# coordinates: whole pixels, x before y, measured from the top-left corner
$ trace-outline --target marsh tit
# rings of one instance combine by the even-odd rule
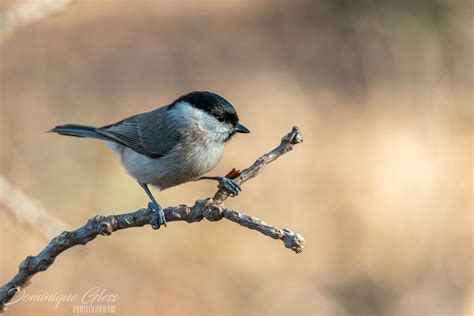
[[[166,225],[166,220],[162,208],[157,202],[147,186],[152,185],[162,190],[188,182],[202,179],[217,180],[220,187],[226,190],[232,195],[237,195],[241,189],[237,183],[230,179],[223,177],[207,177],[203,176],[217,165],[223,154],[224,146],[236,133],[250,133],[248,129],[240,123],[237,113],[232,104],[222,97],[212,92],[196,91],[182,96],[170,104],[145,113],[135,115],[115,123],[101,127],[96,127],[73,124],[57,126],[49,131],[63,135],[93,138],[108,142],[111,148],[120,156],[122,164],[131,176],[136,179],[147,194],[150,200],[149,206],[152,210],[151,226],[156,230],[162,225]]]

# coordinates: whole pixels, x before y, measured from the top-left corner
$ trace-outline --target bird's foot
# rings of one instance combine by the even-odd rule
[[[158,230],[163,224],[166,228],[166,220],[164,212],[162,207],[160,206],[155,202],[151,202],[148,204],[148,208],[152,210],[151,221],[150,223],[153,229]]]
[[[233,180],[225,177],[220,177],[218,181],[219,181],[219,183],[218,188],[223,189],[229,192],[232,197],[237,196],[240,190],[241,192],[242,190],[239,184]]]

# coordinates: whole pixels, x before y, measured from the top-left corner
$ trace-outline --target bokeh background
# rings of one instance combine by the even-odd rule
[[[0,45],[0,174],[71,228],[81,226],[89,217],[131,211],[146,205],[148,199],[139,186],[123,171],[117,158],[102,143],[43,133],[59,123],[103,125],[170,102],[183,93],[194,90],[212,90],[228,98],[240,112],[241,121],[253,131],[248,135],[239,135],[228,145],[225,156],[213,174],[223,175],[233,167],[246,168],[296,124],[303,130],[305,141],[245,185],[241,195],[225,204],[259,217],[272,224],[293,229],[306,237],[305,251],[297,256],[279,243],[230,222],[171,223],[168,228],[157,232],[148,227],[122,231],[62,254],[48,271],[37,275],[26,290],[28,294],[55,293],[80,294],[96,286],[118,295],[116,307],[118,315],[473,315],[472,219],[473,59],[473,8],[471,0],[410,0],[190,1],[83,0],[72,2],[60,0],[65,6],[47,18],[27,7],[27,0],[0,0],[3,35]],[[19,222],[7,205],[0,200],[0,283],[8,282],[25,256],[39,252],[48,240],[37,227]],[[190,204],[215,192],[214,182],[189,183],[157,194],[162,205]],[[73,305],[30,302],[10,306],[11,315],[71,315]],[[16,28],[8,28],[15,12],[36,20]]]

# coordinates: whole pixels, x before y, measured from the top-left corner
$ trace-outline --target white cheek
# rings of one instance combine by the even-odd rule
[[[190,129],[194,128],[196,132],[198,131],[207,137],[212,141],[220,143],[224,142],[232,131],[233,129],[231,124],[219,122],[217,119],[203,111],[195,108],[186,102],[182,102],[173,107],[171,115],[173,119],[180,128]]]
[[[223,142],[227,139],[233,128],[230,124],[226,123],[222,123],[217,121],[217,123],[213,129],[209,131],[210,134],[212,139],[218,142]]]

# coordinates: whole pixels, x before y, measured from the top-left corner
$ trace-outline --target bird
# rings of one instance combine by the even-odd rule
[[[119,156],[122,164],[130,176],[134,178],[147,194],[150,201],[148,206],[152,213],[150,224],[153,229],[159,229],[162,225],[166,226],[166,219],[162,208],[150,191],[149,186],[155,187],[160,191],[192,181],[203,180],[213,180],[218,181],[218,187],[225,190],[232,196],[237,195],[242,188],[233,180],[222,176],[203,176],[216,167],[223,155],[225,145],[236,133],[250,133],[250,130],[240,123],[238,115],[233,105],[223,97],[215,93],[207,91],[194,91],[181,96],[171,103],[144,113],[131,116],[115,123],[99,127],[75,124],[59,125],[47,131],[62,135],[95,139],[107,142],[109,147]]]

